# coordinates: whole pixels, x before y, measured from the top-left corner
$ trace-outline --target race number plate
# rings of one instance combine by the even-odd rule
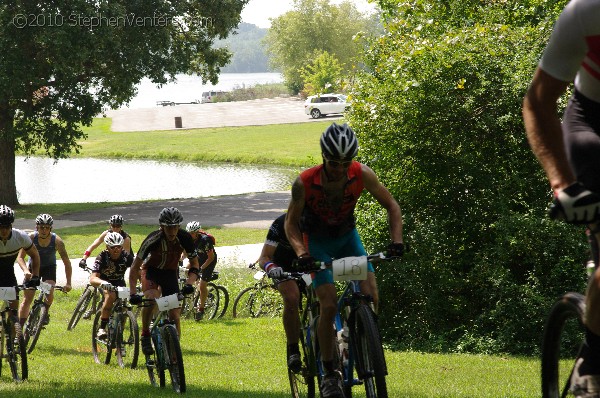
[[[40,281],[40,283],[37,289],[46,294],[47,294],[51,291],[52,287],[53,286],[49,283],[42,281]]]
[[[262,279],[265,274],[265,272],[261,270],[257,271],[254,275],[254,279],[258,280]]]
[[[162,297],[155,299],[156,303],[158,307],[159,311],[163,311],[172,309],[177,308],[179,307],[179,303],[178,294],[176,293],[174,294]]]
[[[16,291],[14,287],[0,287],[0,300],[15,300],[17,297]]]
[[[130,294],[129,293],[129,288],[125,287],[117,287],[117,294],[118,298],[122,299],[129,298]]]
[[[333,278],[338,281],[361,280],[366,280],[368,268],[368,261],[366,256],[361,256],[357,257],[347,257],[335,260],[332,261],[332,266]]]

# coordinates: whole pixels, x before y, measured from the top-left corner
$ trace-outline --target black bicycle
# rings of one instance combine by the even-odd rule
[[[81,319],[89,319],[101,308],[103,301],[103,293],[101,289],[93,286],[88,283],[79,298],[75,307],[67,327],[67,330],[73,330]],[[91,269],[87,267],[84,269],[89,273],[91,273]]]
[[[158,307],[158,312],[154,318],[151,325],[151,334],[154,351],[153,355],[146,355],[146,367],[150,382],[154,386],[159,386],[164,389],[166,383],[165,371],[169,371],[172,387],[175,392],[182,393],[186,392],[186,386],[183,357],[180,345],[178,332],[174,321],[170,320],[168,314],[170,309],[180,308],[180,303],[184,296],[180,294],[173,294],[168,296],[155,299],[143,299],[141,306],[148,306],[156,303]]]
[[[210,281],[207,284],[208,293],[204,308],[205,308],[204,317],[201,319],[209,320],[222,317],[226,312],[229,302],[229,294],[226,288],[222,285],[218,285],[213,282],[219,278],[219,271],[213,271]],[[181,317],[188,319],[194,319],[198,311],[200,300],[200,292],[197,285],[194,294],[183,299]],[[187,267],[180,267],[179,281],[181,290],[187,279]]]
[[[47,298],[53,287],[52,285],[41,280],[37,289],[39,293],[33,303],[28,317],[24,327],[24,338],[28,354],[30,354],[34,349],[41,333],[49,321]],[[62,286],[54,286],[54,289],[60,291],[64,291]]]
[[[25,288],[21,285],[14,287],[0,287],[0,297],[1,303],[0,316],[1,320],[0,325],[0,376],[2,371],[2,359],[6,359],[6,361],[9,365],[13,380],[18,382],[28,379],[28,372],[27,351],[20,323],[16,311],[11,310],[9,306],[10,301],[18,300],[18,296],[17,292]]]
[[[252,263],[248,267],[255,270],[254,277],[256,281],[253,285],[241,290],[234,300],[233,309],[233,317],[251,317],[253,318],[265,316],[276,317],[281,315],[283,310],[283,303],[281,296],[276,287],[276,284],[272,282],[264,271],[259,267],[258,263]]]
[[[136,318],[128,301],[129,295],[129,288],[125,287],[113,287],[109,290],[117,292],[117,297],[112,308],[106,330],[107,334],[104,338],[98,337],[98,329],[100,329],[102,309],[98,310],[95,317],[92,330],[92,350],[95,362],[101,364],[109,364],[114,350],[119,367],[136,368],[139,354],[139,330]]]

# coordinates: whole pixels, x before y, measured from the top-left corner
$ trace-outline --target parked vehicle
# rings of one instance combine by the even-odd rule
[[[344,113],[350,106],[345,95],[341,94],[323,94],[321,95],[309,96],[305,102],[305,113],[316,119],[329,114]]]
[[[208,103],[213,102],[215,97],[222,95],[223,95],[227,92],[224,91],[207,91],[202,93],[201,102],[202,103]]]

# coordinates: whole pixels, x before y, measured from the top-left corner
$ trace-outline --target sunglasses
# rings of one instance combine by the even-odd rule
[[[351,164],[353,162],[352,160],[346,161],[332,160],[326,159],[327,163],[332,167],[337,168],[341,167],[344,168],[348,168]]]
[[[111,250],[121,250],[124,248],[121,246],[108,246],[108,249]]]

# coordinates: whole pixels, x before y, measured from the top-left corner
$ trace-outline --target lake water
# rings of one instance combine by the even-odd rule
[[[219,77],[219,82],[213,85],[209,82],[203,86],[201,78],[197,76],[181,75],[176,76],[178,81],[166,84],[159,88],[147,79],[143,79],[141,83],[137,86],[138,93],[127,106],[121,108],[141,108],[156,107],[156,101],[171,101],[179,103],[187,103],[200,100],[202,91],[215,90],[230,91],[235,88],[241,88],[254,86],[258,84],[281,83],[283,80],[281,73],[222,73]]]
[[[297,175],[297,170],[289,168],[243,165],[201,164],[138,160],[111,160],[80,158],[59,160],[55,165],[52,159],[35,157],[27,160],[23,157],[16,157],[16,183],[20,203],[67,203],[121,201],[202,197],[282,190],[289,189],[293,180]]]

